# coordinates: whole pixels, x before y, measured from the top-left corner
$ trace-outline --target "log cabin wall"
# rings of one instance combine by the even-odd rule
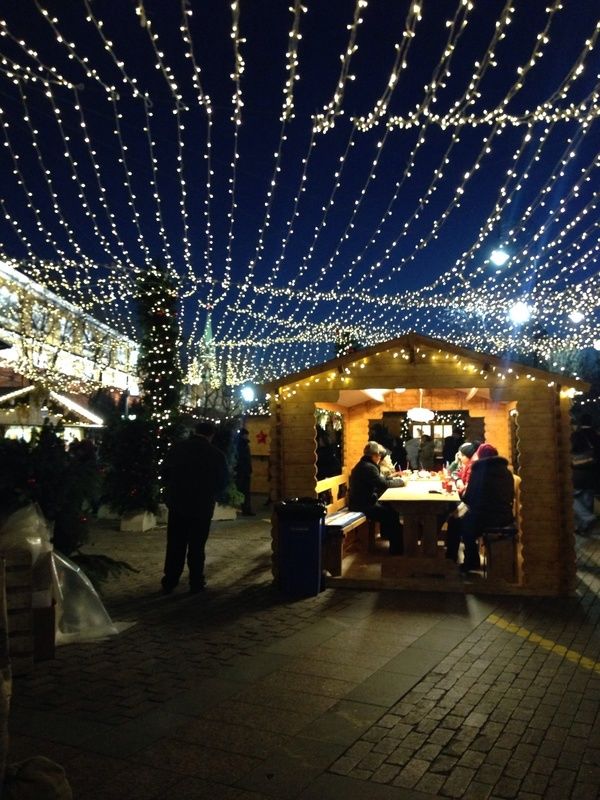
[[[483,418],[486,439],[498,449],[500,453],[510,460],[510,437],[508,409],[506,404],[493,403],[485,398],[476,398],[466,403],[464,394],[453,390],[439,390],[432,396],[428,396],[423,405],[436,411],[464,410],[469,412],[472,419]],[[364,446],[369,437],[369,420],[382,420],[384,413],[396,411],[405,411],[419,402],[418,389],[399,394],[388,394],[384,403],[370,402],[349,408],[348,417],[348,457],[351,469],[362,455]]]
[[[568,404],[560,401],[557,391],[550,391],[543,384],[520,387],[518,405],[518,440],[520,475],[522,480],[521,503],[523,571],[523,585],[537,594],[563,595],[573,592],[575,572],[575,548],[572,505],[572,485],[570,477],[570,432]]]

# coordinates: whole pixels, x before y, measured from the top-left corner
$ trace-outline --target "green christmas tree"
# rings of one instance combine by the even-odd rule
[[[143,510],[155,512],[158,506],[159,492],[157,479],[156,440],[157,424],[143,415],[134,419],[123,418],[115,420],[107,427],[102,441],[101,458],[105,465],[104,490],[109,505],[121,514]]]

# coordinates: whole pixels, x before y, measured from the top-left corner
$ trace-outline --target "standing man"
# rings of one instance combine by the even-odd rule
[[[250,491],[251,483],[252,464],[250,447],[249,442],[249,431],[245,428],[241,428],[238,434],[237,441],[236,482],[238,490],[245,496],[241,510],[242,515],[247,516],[255,516],[251,506],[251,495]]]
[[[405,441],[404,445],[407,456],[407,464],[409,469],[416,470],[420,469],[419,454],[421,444],[420,431],[415,429],[413,433],[409,439]]]
[[[577,533],[581,534],[590,533],[596,524],[597,520],[594,510],[594,497],[600,486],[600,436],[592,426],[592,416],[586,413],[581,416],[580,423],[571,436],[572,452],[572,474],[574,493],[573,506]]]
[[[443,465],[446,466],[454,462],[457,453],[463,441],[453,427],[451,435],[445,437],[443,444],[443,451],[442,455],[443,459]]]
[[[167,545],[163,577],[161,582],[163,593],[170,594],[177,585],[182,574],[187,554],[190,593],[201,592],[205,586],[204,568],[206,543],[217,497],[226,487],[229,479],[229,472],[225,454],[211,443],[217,428],[211,422],[203,421],[197,424],[194,433],[188,438],[173,444],[166,457],[164,469],[165,497],[169,512],[167,531]]]

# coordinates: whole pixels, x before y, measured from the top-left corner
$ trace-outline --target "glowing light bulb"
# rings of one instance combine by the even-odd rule
[[[530,319],[532,310],[529,305],[522,301],[515,302],[509,310],[508,317],[515,325],[520,325],[525,323]]]
[[[505,265],[510,258],[510,255],[504,250],[500,247],[493,250],[490,255],[490,260],[493,265],[497,267],[501,267]]]
[[[570,320],[574,323],[576,324],[580,323],[584,320],[585,316],[582,312],[578,310],[574,310],[568,315]]]

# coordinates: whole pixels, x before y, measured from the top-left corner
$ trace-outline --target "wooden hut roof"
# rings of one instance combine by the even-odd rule
[[[482,353],[458,346],[446,341],[413,332],[403,336],[348,353],[269,382],[264,385],[267,391],[276,391],[281,387],[305,380],[320,373],[345,367],[361,359],[394,349],[408,351],[411,355],[411,360],[415,358],[415,353],[422,348],[439,351],[480,363],[483,369],[493,367],[505,372],[510,369],[516,372],[524,372],[538,379],[555,383],[568,388],[572,387],[584,392],[588,391],[590,387],[588,383],[577,377],[563,373],[555,373],[488,354]]]

